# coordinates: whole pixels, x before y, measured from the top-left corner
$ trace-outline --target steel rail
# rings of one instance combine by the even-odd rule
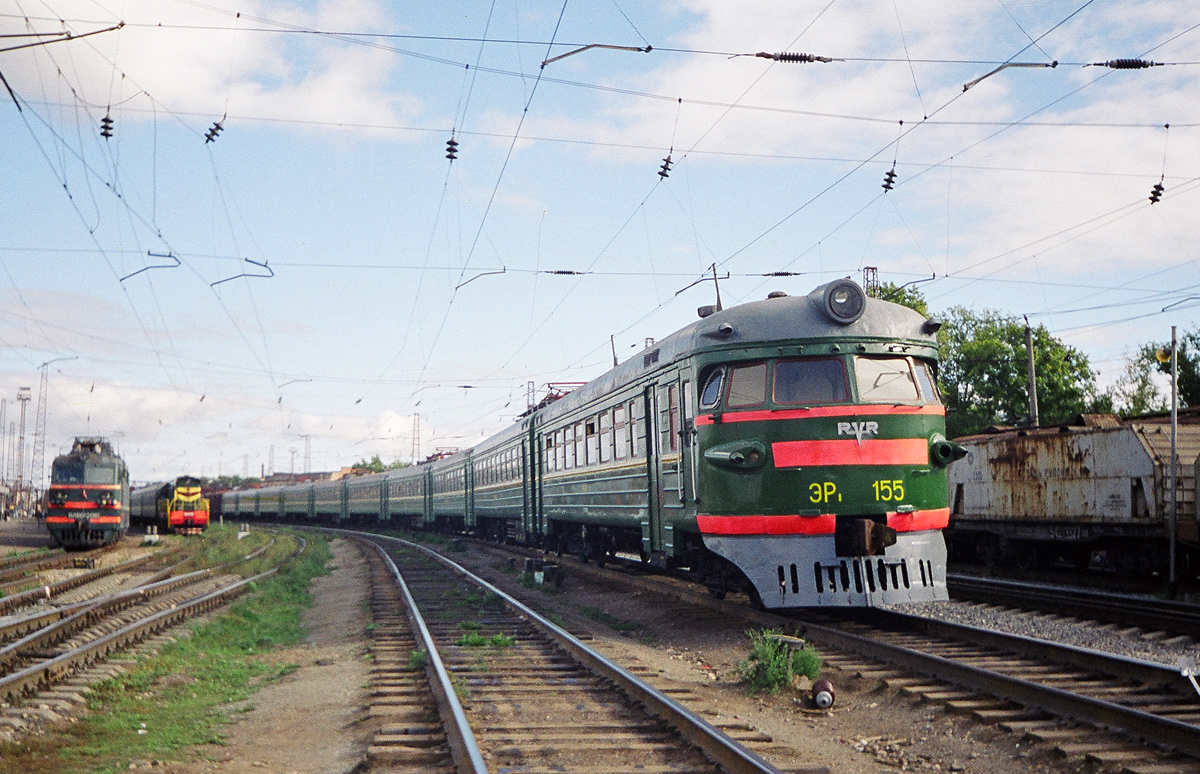
[[[421,551],[495,595],[520,616],[547,635],[581,664],[598,676],[615,684],[630,700],[640,703],[652,714],[664,720],[686,740],[731,774],[782,774],[779,770],[680,704],[590,648],[577,638],[492,584],[444,556],[423,546],[390,536],[368,534],[370,541],[386,540]]]
[[[33,555],[43,549],[35,549],[28,553],[6,556],[0,559],[0,570],[5,570],[11,567],[45,559],[54,558],[60,558],[65,554],[65,550],[60,548],[46,550],[52,555],[44,554],[40,556]]]
[[[77,558],[94,558],[104,553],[108,553],[116,548],[116,543],[81,554],[57,554],[47,557],[37,558],[25,563],[17,563],[13,566],[0,569],[0,584],[14,583],[19,581],[30,573],[50,569],[71,568]]]
[[[398,567],[385,549],[372,539],[356,536],[357,540],[369,544],[380,554],[400,591],[405,605],[405,612],[427,655],[427,664],[433,678],[429,682],[437,702],[439,714],[446,728],[447,739],[453,759],[459,772],[471,772],[475,774],[488,774],[488,769],[478,744],[435,642]]]
[[[22,654],[33,649],[49,647],[97,623],[105,617],[197,581],[203,576],[212,576],[211,570],[206,569],[109,595],[72,606],[70,613],[60,619],[0,648],[0,669],[5,669],[13,662],[23,658]]]
[[[162,556],[161,553],[139,557],[120,564],[101,568],[55,583],[43,585],[31,590],[0,599],[0,615],[6,615],[15,610],[35,604],[40,601],[50,599],[104,577],[128,570]]]
[[[946,578],[951,598],[998,604],[1011,607],[1026,607],[1074,616],[1080,616],[1132,626],[1137,626],[1200,638],[1200,605],[1176,601],[1055,585],[1045,586],[1027,582],[952,574]]]
[[[1059,716],[1125,732],[1147,741],[1173,748],[1195,757],[1200,757],[1200,727],[1117,704],[958,662],[942,657],[819,624],[793,622],[796,633],[813,641],[846,650],[874,660],[895,665],[914,672]],[[992,635],[1005,636],[995,632],[987,632]]]
[[[807,639],[962,687],[1056,715],[1122,731],[1148,741],[1200,758],[1200,727],[1191,724],[980,668],[828,626],[809,622],[768,611],[758,611],[734,603],[712,599],[706,594],[686,588],[666,588],[653,578],[618,574],[621,581],[635,587],[676,597],[693,604],[736,616],[756,625],[782,628]],[[1177,669],[1159,664],[1030,638],[875,609],[871,613],[881,623],[890,619],[894,624],[927,631],[1065,665],[1125,677],[1134,677],[1152,686],[1176,689],[1183,695],[1190,695],[1191,687]],[[572,565],[572,571],[609,579],[614,571],[583,565]]]
[[[51,684],[57,679],[72,672],[78,668],[103,659],[112,651],[122,649],[131,643],[139,641],[149,634],[171,627],[191,617],[216,608],[240,593],[250,585],[277,572],[276,567],[246,579],[173,606],[168,609],[129,624],[61,655],[0,678],[0,696],[8,700],[32,693]],[[300,557],[307,549],[307,540],[296,534],[300,546],[292,558]]]
[[[242,591],[249,585],[276,572],[277,567],[267,571],[177,605],[148,617],[131,623],[68,652],[0,678],[0,695],[10,699],[30,693],[50,685],[58,678],[102,658],[112,651],[121,649],[133,642],[139,641],[147,635],[177,624],[196,614],[215,608]]]

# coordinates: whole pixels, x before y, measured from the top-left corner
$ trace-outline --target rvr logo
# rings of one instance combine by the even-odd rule
[[[860,446],[864,436],[871,435],[878,435],[879,429],[878,422],[872,421],[862,421],[860,422],[839,422],[837,425],[837,433],[839,436],[844,435],[854,435]]]

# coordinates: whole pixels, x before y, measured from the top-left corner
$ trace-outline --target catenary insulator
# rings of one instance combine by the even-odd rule
[[[114,121],[108,113],[101,120],[101,130],[100,135],[106,139],[111,138],[113,134],[112,130]]]
[[[452,137],[447,143],[446,150],[446,158],[447,158],[453,161],[457,158],[457,148],[459,143]]]
[[[1149,197],[1150,202],[1153,204],[1158,202],[1165,189],[1161,181],[1152,187],[1152,191]]]
[[[207,144],[214,141],[222,130],[223,126],[221,121],[216,121],[207,132],[205,138],[205,144]]]
[[[894,167],[885,173],[885,179],[882,188],[886,191],[893,190],[896,177],[896,172]]]
[[[765,58],[780,62],[791,63],[808,63],[819,62],[828,63],[834,61],[832,58],[805,53],[781,52],[777,53],[759,52],[755,56],[761,58]]]
[[[1141,69],[1156,66],[1160,66],[1162,64],[1148,60],[1132,58],[1121,58],[1106,61],[1097,65],[1108,67],[1114,69]]]
[[[664,180],[669,177],[669,173],[673,163],[671,156],[669,154],[668,157],[664,158],[658,174]]]

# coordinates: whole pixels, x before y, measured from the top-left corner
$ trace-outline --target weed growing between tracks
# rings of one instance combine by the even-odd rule
[[[752,695],[761,691],[775,693],[792,684],[793,676],[802,675],[815,680],[823,663],[819,653],[809,646],[793,652],[785,641],[775,636],[781,633],[777,630],[762,629],[745,632],[751,641],[751,650],[746,660],[739,662],[738,667],[742,680]]]
[[[326,574],[331,554],[324,538],[308,537],[308,548],[302,556],[283,565],[278,573],[258,583],[252,592],[215,619],[194,627],[191,636],[166,646],[122,675],[95,685],[89,695],[91,712],[75,723],[20,742],[0,745],[0,771],[4,774],[61,774],[81,772],[110,772],[128,768],[130,761],[178,758],[180,752],[193,745],[222,742],[221,726],[231,720],[226,705],[248,698],[261,687],[293,671],[295,666],[268,662],[260,656],[276,647],[294,644],[305,636],[301,613],[313,603],[307,589],[314,577]]]

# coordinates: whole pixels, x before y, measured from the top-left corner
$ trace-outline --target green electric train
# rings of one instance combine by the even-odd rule
[[[945,417],[936,386],[937,322],[900,305],[868,297],[854,281],[842,278],[799,297],[773,292],[767,299],[725,309],[701,308],[701,319],[559,399],[539,405],[501,433],[451,456],[385,474],[223,493],[221,508],[227,516],[249,519],[383,525],[474,534],[602,561],[615,554],[632,554],[657,567],[687,570],[716,596],[742,590],[761,607],[866,606],[946,599],[946,552],[942,534],[949,517],[946,467],[964,452],[945,438]]]

